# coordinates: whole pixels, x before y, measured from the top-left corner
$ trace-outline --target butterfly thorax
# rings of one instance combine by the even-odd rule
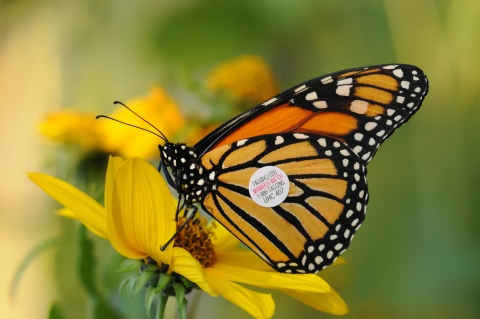
[[[169,171],[173,180],[173,185],[170,185],[175,188],[179,195],[184,197],[187,206],[191,205],[192,203],[201,201],[212,189],[212,182],[209,178],[208,173],[203,166],[195,153],[194,148],[186,146],[184,143],[176,143],[178,144],[168,143],[161,147],[161,159],[164,165]]]

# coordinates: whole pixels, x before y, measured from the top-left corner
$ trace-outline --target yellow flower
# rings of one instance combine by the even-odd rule
[[[254,55],[244,55],[237,58],[225,62],[217,66],[211,73],[208,78],[207,84],[207,88],[214,92],[218,92],[225,91],[233,96],[237,102],[254,102],[258,103],[266,100],[278,93],[278,87],[272,71],[263,59]]]
[[[108,120],[103,119],[99,125],[102,131],[103,138],[101,150],[118,155],[122,157],[131,157],[136,156],[147,159],[159,154],[158,151],[159,138],[153,135],[137,129]],[[134,111],[162,131],[164,135],[171,139],[174,134],[184,126],[185,121],[176,104],[170,96],[160,86],[154,85],[147,97],[140,97],[126,102],[125,104]],[[146,123],[121,105],[114,113],[108,115],[114,118],[127,123],[152,130]]]
[[[160,247],[174,235],[177,226],[174,221],[176,208],[166,184],[156,169],[141,159],[135,158],[124,161],[118,157],[112,157],[109,162],[105,186],[105,208],[87,195],[65,182],[50,176],[38,173],[30,173],[29,177],[48,194],[68,209],[62,209],[64,215],[77,218],[96,235],[109,240],[114,248],[121,254],[128,258],[145,260],[150,257],[163,269],[168,269],[166,274],[181,275],[212,296],[220,295],[239,306],[256,318],[269,318],[273,316],[275,306],[271,295],[257,292],[243,287],[240,283],[267,288],[278,289],[319,310],[340,315],[348,311],[344,302],[323,279],[313,274],[287,274],[279,273],[270,268],[252,252],[238,248],[239,241],[220,226],[206,225],[204,219],[197,218],[176,235],[174,244],[161,251]]]
[[[60,143],[76,145],[87,151],[95,150],[124,157],[138,156],[147,159],[158,155],[158,146],[160,139],[154,135],[108,119],[95,120],[95,114],[70,110],[62,110],[47,116],[40,124],[40,133],[50,139]],[[184,127],[185,121],[176,104],[166,92],[159,86],[153,86],[148,96],[134,99],[124,103],[138,114],[161,130],[168,138]],[[124,122],[151,130],[156,131],[134,114],[121,105],[116,111],[109,116]]]
[[[101,137],[98,125],[98,121],[95,120],[95,114],[80,112],[70,109],[66,109],[60,111],[49,113],[42,121],[39,126],[40,133],[47,138],[53,141],[65,144],[77,145],[86,150],[96,149],[100,146]]]

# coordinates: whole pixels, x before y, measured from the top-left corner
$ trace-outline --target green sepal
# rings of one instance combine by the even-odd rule
[[[185,287],[182,283],[178,283],[176,282],[172,285],[175,291],[176,301],[177,299],[177,304],[179,311],[181,306],[184,301],[186,302],[186,300],[184,297],[186,292],[186,288]]]
[[[157,293],[164,290],[172,280],[172,276],[166,273],[161,273],[159,279],[156,289],[156,293]]]
[[[117,273],[124,273],[129,272],[133,270],[139,269],[142,264],[142,261],[140,260],[126,259],[121,263],[119,270],[118,268]]]
[[[188,302],[187,299],[183,298],[182,303],[180,305],[177,303],[179,318],[182,319],[186,319],[187,311]],[[178,303],[178,300],[177,301]]]
[[[157,310],[156,319],[163,319],[166,307],[166,303],[167,303],[169,297],[165,295],[161,294],[158,294],[159,298],[159,301]]]
[[[151,264],[144,270],[138,279],[136,283],[135,293],[139,293],[137,292],[146,285],[155,275],[155,270],[158,269],[158,266]]]
[[[186,278],[182,276],[180,276],[180,279],[186,288],[189,288],[193,286],[192,282]]]
[[[140,276],[139,274],[136,274],[130,277],[126,288],[128,289],[128,293],[131,295],[133,295],[135,292],[135,286],[138,281]]]
[[[150,317],[151,307],[155,297],[157,293],[155,287],[149,287],[146,294],[145,299],[145,307],[148,317]]]

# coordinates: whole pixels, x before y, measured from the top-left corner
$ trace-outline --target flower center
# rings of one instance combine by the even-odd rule
[[[203,268],[211,266],[216,262],[216,258],[213,244],[211,239],[214,237],[213,228],[213,224],[209,226],[206,219],[198,214],[175,236],[174,246],[183,248],[192,254],[192,256],[200,262]],[[186,218],[184,217],[179,217],[177,224],[177,229],[185,222]]]

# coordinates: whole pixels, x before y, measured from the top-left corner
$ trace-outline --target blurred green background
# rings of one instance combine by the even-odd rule
[[[264,0],[229,1],[213,0],[114,1],[2,0],[0,4],[0,139],[1,143],[0,224],[0,318],[46,318],[52,302],[60,300],[69,318],[87,318],[85,296],[72,273],[74,238],[64,243],[63,248],[48,250],[33,261],[27,269],[13,301],[9,297],[9,284],[22,259],[38,244],[61,233],[73,231],[73,222],[54,216],[52,201],[27,179],[25,171],[42,171],[47,152],[45,141],[38,135],[37,125],[45,112],[67,106],[102,113],[113,109],[112,102],[146,94],[151,84],[158,83],[173,90],[180,85],[178,73],[198,78],[220,62],[244,54],[259,54],[272,66],[282,90],[319,75],[351,67],[394,62],[414,64],[422,68],[430,79],[430,90],[421,110],[383,145],[369,167],[370,201],[366,220],[345,257],[348,263],[322,271],[322,275],[345,299],[351,311],[344,318],[480,318],[480,216],[479,212],[480,156],[480,0],[337,1],[311,0],[284,1]],[[247,314],[229,302],[202,294],[195,318],[250,318]],[[315,311],[280,293],[273,293],[277,306],[274,318],[329,318],[333,316]],[[145,317],[141,298],[128,300],[139,309],[130,311],[132,318]],[[104,281],[114,281],[116,274],[102,274]],[[127,302],[116,298],[113,303]]]

